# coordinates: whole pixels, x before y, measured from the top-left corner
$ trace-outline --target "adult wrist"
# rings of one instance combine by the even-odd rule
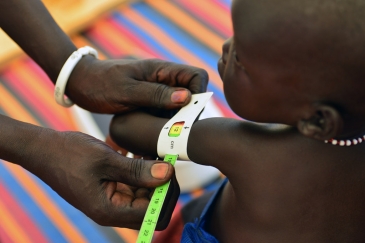
[[[19,165],[25,167],[30,163],[35,161],[39,161],[42,156],[44,155],[44,151],[48,151],[48,143],[43,143],[42,140],[43,134],[52,131],[51,129],[39,127],[34,125],[18,121],[4,116],[0,116],[0,125],[1,123],[0,132],[1,139],[0,142],[0,158]]]
[[[81,59],[76,65],[69,78],[67,85],[65,89],[65,94],[73,101],[77,104],[77,100],[85,96],[87,96],[87,93],[91,90],[87,88],[90,88],[92,84],[92,80],[86,76],[89,76],[90,68],[94,62],[98,60],[94,56],[90,55],[86,55],[81,58]]]
[[[93,55],[96,59],[98,56],[98,54],[96,50],[88,46],[87,46],[80,48],[72,53],[66,61],[62,67],[56,81],[54,95],[56,102],[60,105],[65,107],[69,107],[73,105],[74,103],[69,97],[65,96],[65,93],[66,87],[69,81],[69,79],[76,66],[84,56],[89,55]]]

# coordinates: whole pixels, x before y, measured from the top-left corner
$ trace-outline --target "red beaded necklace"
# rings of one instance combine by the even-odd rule
[[[340,140],[335,139],[325,140],[325,143],[331,143],[333,145],[346,146],[350,146],[359,144],[363,142],[364,140],[365,142],[365,135],[362,137],[360,137],[356,139]]]

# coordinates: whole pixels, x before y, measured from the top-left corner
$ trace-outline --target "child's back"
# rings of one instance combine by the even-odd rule
[[[363,157],[365,153],[364,145],[356,146],[343,149],[319,142],[314,143],[298,135],[296,131],[282,131],[283,136],[262,135],[248,137],[245,132],[247,143],[241,147],[236,147],[244,154],[251,154],[247,157],[233,154],[225,159],[217,157],[216,161],[224,161],[230,164],[224,171],[230,181],[212,208],[212,213],[208,220],[207,230],[221,242],[356,242],[365,242],[365,189],[365,165]]]
[[[218,68],[224,84],[225,95],[230,106],[242,118],[263,123],[279,123],[288,125],[276,127],[231,119],[215,118],[198,121],[193,125],[188,144],[188,153],[193,162],[218,167],[229,179],[210,206],[209,210],[199,226],[189,224],[183,234],[186,239],[200,234],[199,227],[209,233],[221,242],[241,242],[245,243],[272,242],[365,242],[365,142],[361,144],[365,130],[365,2],[358,0],[337,1],[323,0],[300,1],[296,0],[281,0],[263,1],[233,0],[232,12],[234,36],[224,45],[222,58],[219,62]],[[112,122],[111,135],[116,142],[139,154],[155,154],[158,135],[166,120],[139,113],[118,117]]]

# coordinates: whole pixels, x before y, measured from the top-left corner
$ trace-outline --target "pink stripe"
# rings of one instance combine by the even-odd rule
[[[54,87],[54,85],[46,73],[31,59],[28,59],[24,61],[24,65],[28,65],[30,67],[26,70],[30,71],[39,77],[38,81],[42,83],[42,86],[46,87],[51,93],[53,93]]]
[[[14,243],[10,238],[8,234],[1,228],[0,229],[0,243]]]
[[[116,29],[122,34],[127,37],[130,41],[136,44],[139,48],[147,53],[151,56],[162,59],[163,58],[159,53],[154,50],[148,45],[143,41],[136,35],[132,32],[127,29],[121,25],[114,19],[110,19],[106,21],[112,26],[112,27]]]
[[[23,80],[18,77],[13,71],[9,70],[8,70],[3,73],[4,80],[6,80],[9,85],[14,89],[15,89],[20,96],[33,107],[36,112],[40,114],[43,119],[53,128],[55,129],[64,131],[65,130],[69,130],[69,127],[68,127],[57,119],[55,119],[52,115],[52,111],[48,110],[42,103],[38,98],[38,97],[29,92],[21,85],[23,81]]]
[[[110,56],[113,58],[119,58],[119,57],[124,54],[119,52],[117,47],[106,38],[100,33],[97,27],[93,27],[89,29],[88,30],[87,35],[101,46],[103,50],[107,52],[109,56]]]
[[[195,14],[197,18],[198,18],[205,22],[206,25],[212,26],[212,28],[217,30],[227,38],[231,36],[232,34],[232,30],[228,29],[223,25],[220,23],[219,18],[215,18],[210,16],[210,14],[208,14],[209,9],[199,9],[191,3],[185,0],[182,0],[178,2],[183,6],[189,11]]]
[[[223,10],[227,12],[227,13],[229,16],[231,11],[230,6],[228,6],[218,0],[211,0],[211,2],[218,6],[218,7],[223,9]]]
[[[18,224],[22,227],[29,237],[33,242],[42,243],[44,243],[49,242],[41,232],[39,228],[34,224],[29,216],[21,207],[10,193],[1,183],[0,186],[0,193],[2,202],[5,204],[7,208],[16,220]],[[0,241],[1,243],[3,239],[1,237]]]

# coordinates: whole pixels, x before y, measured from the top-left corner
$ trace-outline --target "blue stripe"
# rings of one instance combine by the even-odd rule
[[[3,164],[4,163],[8,163],[0,160],[0,181],[12,194],[19,204],[31,217],[34,222],[42,231],[42,232],[46,238],[50,239],[50,242],[59,243],[68,243],[64,237],[58,230],[54,225],[38,206],[20,185],[16,179],[14,178]]]
[[[232,1],[230,0],[219,0],[220,2],[224,4],[229,8],[230,8]]]
[[[120,13],[114,13],[113,15],[113,19],[117,21],[117,23],[128,29],[131,32],[138,38],[142,40],[147,43],[148,43],[149,46],[153,47],[154,50],[159,53],[160,56],[164,59],[179,63],[182,63],[182,60],[168,52],[164,47],[160,45],[160,43],[156,41],[142,30],[138,26],[131,22],[127,19]]]

